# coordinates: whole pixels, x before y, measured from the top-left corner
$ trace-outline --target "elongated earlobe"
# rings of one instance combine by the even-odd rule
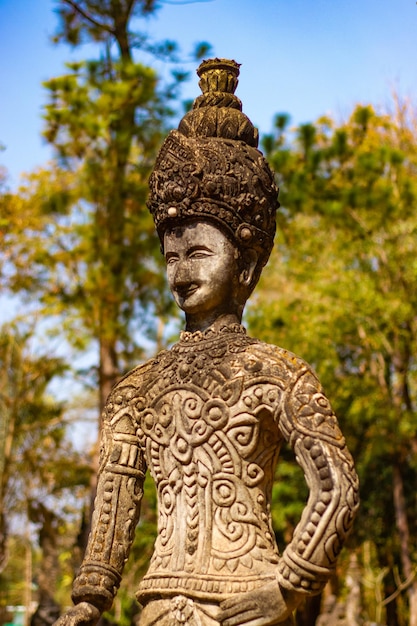
[[[239,276],[239,282],[241,286],[246,287],[250,287],[254,275],[258,260],[258,255],[255,250],[246,250],[244,256],[244,268],[241,272]]]

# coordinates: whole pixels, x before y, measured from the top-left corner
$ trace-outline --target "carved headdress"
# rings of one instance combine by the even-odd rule
[[[186,219],[208,219],[216,223],[232,236],[240,249],[249,248],[257,251],[259,271],[268,260],[273,244],[278,191],[271,171],[261,152],[257,150],[258,140],[258,131],[242,111],[242,103],[234,94],[238,82],[239,64],[234,61],[218,58],[202,62],[197,71],[200,78],[199,85],[203,93],[195,100],[192,110],[186,114],[179,124],[178,130],[171,131],[162,146],[150,179],[150,193],[148,203],[162,244],[164,231]]]

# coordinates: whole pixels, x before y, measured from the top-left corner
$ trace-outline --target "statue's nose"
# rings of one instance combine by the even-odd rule
[[[178,261],[175,272],[174,279],[174,287],[179,288],[186,286],[190,283],[190,271],[189,264],[186,259],[183,261]]]

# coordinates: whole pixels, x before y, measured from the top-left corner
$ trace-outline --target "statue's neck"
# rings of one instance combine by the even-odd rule
[[[223,327],[241,323],[242,316],[235,313],[228,313],[216,317],[212,319],[205,317],[203,321],[195,317],[186,317],[186,326],[185,330],[189,332],[194,332],[199,331],[204,332],[210,328],[214,331],[218,331]]]

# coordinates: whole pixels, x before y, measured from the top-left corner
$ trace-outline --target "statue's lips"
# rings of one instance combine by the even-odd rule
[[[185,299],[189,297],[195,293],[199,288],[199,285],[193,284],[188,287],[184,288],[176,288],[176,292],[181,299]]]

